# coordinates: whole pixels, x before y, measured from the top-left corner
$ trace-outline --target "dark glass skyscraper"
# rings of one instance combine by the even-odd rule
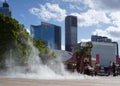
[[[3,5],[4,6],[0,7],[0,14],[4,14],[8,16],[11,16],[11,11],[9,6],[7,2],[6,1],[6,0],[5,1],[4,3],[3,1]]]
[[[65,50],[68,51],[72,52],[74,47],[77,43],[77,17],[75,16],[66,16],[65,21]]]
[[[33,38],[38,39],[43,39],[41,40],[45,41],[46,44],[49,48],[54,49],[61,50],[61,27],[51,24],[43,22],[42,23],[42,24],[37,26],[33,25],[31,25],[31,34]]]

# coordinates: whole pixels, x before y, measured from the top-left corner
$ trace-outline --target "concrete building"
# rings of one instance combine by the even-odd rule
[[[11,16],[11,11],[9,5],[6,1],[6,0],[5,1],[4,3],[3,1],[3,5],[4,6],[0,7],[0,14],[4,14],[8,16]]]
[[[95,57],[99,56],[99,62],[100,66],[103,66],[108,67],[110,64],[110,62],[116,62],[116,57],[118,54],[118,46],[117,42],[106,43],[104,42],[92,42],[93,46],[92,51],[91,53],[93,58],[97,58]]]
[[[61,50],[61,27],[56,25],[51,24],[44,22],[42,22],[41,25],[35,26],[36,25],[31,25],[31,27],[30,28],[32,37],[36,39],[43,39],[41,40],[45,41],[46,44],[49,48],[54,49]]]
[[[96,62],[99,63],[100,66],[108,67],[110,64],[110,62],[116,62],[116,57],[119,55],[118,50],[118,43],[116,42],[112,42],[112,40],[107,37],[98,36],[96,35],[92,35],[91,37],[91,41],[93,46],[91,50],[91,55],[92,59],[96,59]],[[75,48],[76,49],[80,47],[81,46],[86,46],[86,42],[82,42],[78,44],[77,45]]]
[[[108,67],[110,64],[110,62],[116,62],[116,56],[118,56],[119,55],[118,50],[118,43],[116,42],[112,42],[112,40],[110,38],[103,36],[92,35],[91,37],[91,41],[93,45],[92,52],[91,53],[93,58],[96,58],[98,55],[99,59],[99,64],[102,66]]]
[[[71,52],[72,52],[74,47],[77,43],[77,17],[75,16],[66,16],[65,21],[65,50]]]

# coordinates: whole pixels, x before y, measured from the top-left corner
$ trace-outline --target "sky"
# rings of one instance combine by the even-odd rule
[[[16,19],[22,24],[24,24],[25,28],[29,31],[31,23],[33,25],[40,25],[42,21],[45,22],[46,22],[60,26],[61,26],[62,34],[62,49],[64,49],[65,39],[65,24],[64,26],[65,20],[65,16],[70,15],[72,15],[77,16],[78,20],[78,43],[82,41],[90,41],[91,39],[91,35],[96,35],[96,34],[100,36],[107,36],[107,37],[112,39],[112,41],[118,41],[116,42],[120,43],[120,4],[119,6],[120,0],[7,0],[8,4],[9,4],[12,11],[12,17]],[[0,4],[2,7],[2,2],[5,0],[0,0]]]

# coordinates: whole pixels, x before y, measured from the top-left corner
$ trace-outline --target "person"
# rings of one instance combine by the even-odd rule
[[[84,74],[91,75],[93,75],[94,68],[92,67],[87,63],[86,63],[85,67]]]
[[[78,60],[76,64],[76,69],[79,74],[80,72],[80,61]]]
[[[90,75],[89,65],[86,63],[84,71],[84,74]]]
[[[113,65],[112,61],[110,61],[108,74],[111,75],[112,71],[112,65]]]
[[[98,66],[99,65],[95,64],[94,70],[94,74],[96,77],[98,70]]]
[[[116,76],[116,66],[114,62],[113,62],[112,66],[113,76]]]

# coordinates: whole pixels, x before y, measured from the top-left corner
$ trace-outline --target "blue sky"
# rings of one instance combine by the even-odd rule
[[[26,28],[29,30],[31,24],[36,25],[42,24],[41,23],[41,21],[43,21],[58,25],[59,26],[61,26],[62,30],[62,47],[64,47],[64,29],[64,20],[65,16],[69,15],[73,15],[77,16],[78,20],[78,42],[85,41],[89,41],[91,37],[91,35],[96,34],[102,36],[106,36],[110,38],[114,41],[118,41],[116,42],[120,43],[120,4],[119,6],[120,0],[7,0],[7,1],[9,4],[12,11],[12,17],[16,19],[21,23],[25,25],[25,29]],[[5,0],[0,0],[0,5],[2,5],[2,2]]]

